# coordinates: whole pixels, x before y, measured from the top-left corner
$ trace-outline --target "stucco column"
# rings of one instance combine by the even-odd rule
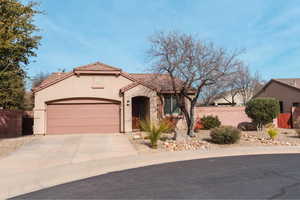
[[[46,110],[44,109],[34,109],[34,120],[33,131],[35,135],[44,134],[46,133]]]

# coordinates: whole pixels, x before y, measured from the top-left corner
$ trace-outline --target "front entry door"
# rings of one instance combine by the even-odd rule
[[[132,101],[132,129],[135,130],[140,129],[140,122],[143,121],[144,121],[149,119],[148,115],[149,115],[148,109],[149,111],[149,99],[145,97],[134,97]]]

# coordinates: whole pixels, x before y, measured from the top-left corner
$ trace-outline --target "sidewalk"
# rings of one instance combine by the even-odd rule
[[[239,147],[210,151],[204,150],[190,151],[172,152],[156,153],[145,155],[135,155],[109,159],[104,159],[57,166],[49,168],[45,168],[31,171],[14,173],[13,171],[6,172],[1,172],[0,181],[0,199],[7,198],[38,190],[60,184],[111,172],[157,164],[196,159],[220,157],[227,156],[249,155],[264,154],[277,154],[300,153],[300,147],[285,147],[279,146],[277,147]]]

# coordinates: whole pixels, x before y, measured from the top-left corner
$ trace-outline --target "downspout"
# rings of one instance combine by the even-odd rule
[[[122,132],[125,133],[125,100],[124,93],[122,93],[122,97],[123,111],[123,121],[122,119],[123,123],[123,128]]]

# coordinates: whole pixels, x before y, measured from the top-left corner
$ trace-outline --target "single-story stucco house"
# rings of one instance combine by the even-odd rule
[[[254,97],[254,98],[261,97],[269,97],[276,98],[280,103],[280,112],[282,113],[289,114],[291,117],[291,127],[294,128],[300,128],[300,78],[288,79],[289,78],[285,79],[271,79]]]
[[[164,74],[130,74],[123,71],[119,68],[114,67],[98,62],[91,64],[74,68],[72,72],[65,72],[53,73],[37,87],[33,89],[34,95],[34,134],[53,134],[76,133],[109,133],[130,132],[139,128],[139,120],[145,120],[156,121],[162,117],[177,112],[176,105],[176,99],[172,95],[172,88],[171,81],[168,75]],[[190,94],[193,95],[193,90]]]

